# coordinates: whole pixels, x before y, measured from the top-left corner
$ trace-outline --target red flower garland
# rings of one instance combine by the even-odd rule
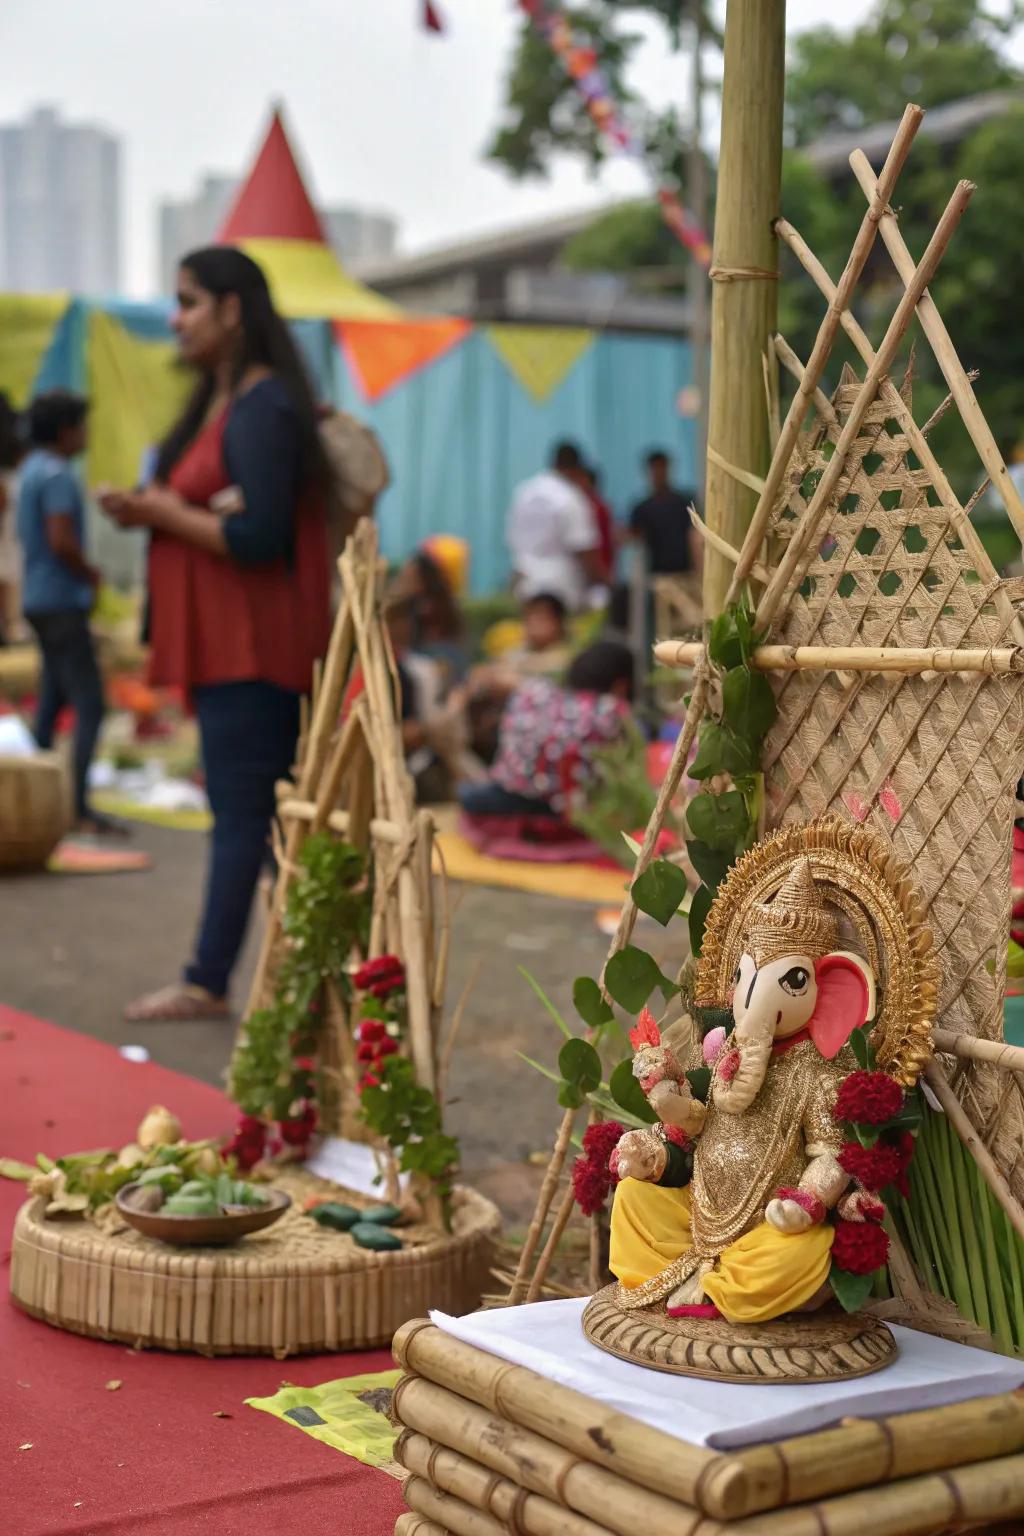
[[[832,1261],[838,1268],[856,1275],[870,1275],[886,1263],[889,1249],[889,1239],[882,1227],[871,1221],[851,1221],[840,1219],[835,1223],[832,1251]]]
[[[609,1165],[612,1154],[624,1132],[623,1126],[614,1120],[589,1125],[583,1136],[584,1155],[575,1160],[572,1170],[572,1181],[575,1198],[583,1214],[589,1216],[603,1209],[612,1186],[613,1176]]]
[[[358,991],[367,992],[372,996],[382,1000],[405,987],[405,970],[401,961],[396,955],[385,955],[368,961],[358,968],[352,977],[353,985]]]
[[[871,1147],[864,1147],[853,1141],[846,1142],[841,1149],[838,1160],[844,1171],[867,1191],[877,1193],[893,1184],[903,1196],[910,1192],[906,1173],[913,1154],[913,1137],[908,1133],[902,1133],[898,1144],[894,1144],[881,1140]]]
[[[887,1072],[858,1070],[847,1076],[840,1085],[837,1093],[833,1114],[837,1122],[876,1126],[883,1125],[900,1114],[904,1101],[904,1090]]]

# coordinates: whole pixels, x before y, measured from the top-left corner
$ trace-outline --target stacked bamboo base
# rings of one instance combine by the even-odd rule
[[[453,1231],[446,1234],[425,1225],[404,1227],[402,1251],[373,1252],[360,1248],[345,1234],[323,1229],[301,1212],[302,1202],[315,1192],[361,1207],[373,1203],[300,1170],[283,1171],[275,1183],[290,1193],[295,1204],[275,1225],[226,1248],[179,1248],[160,1243],[120,1224],[107,1228],[85,1220],[44,1220],[42,1200],[28,1200],[17,1215],[12,1242],[10,1295],[21,1309],[56,1326],[91,1337],[208,1355],[309,1353],[375,1347],[389,1343],[397,1327],[434,1305],[456,1312],[474,1309],[486,1287],[500,1218],[494,1205],[470,1189],[457,1189],[453,1198]]]
[[[598,1536],[714,1536],[735,1532],[767,1536],[932,1536],[1024,1517],[1024,1392],[877,1420],[851,1420],[831,1429],[726,1454],[690,1446],[577,1393],[444,1334],[424,1320],[403,1326],[394,1340],[395,1358],[406,1372],[393,1395],[393,1415],[403,1431],[394,1456],[409,1473],[404,1492],[412,1513],[399,1518],[395,1536]]]

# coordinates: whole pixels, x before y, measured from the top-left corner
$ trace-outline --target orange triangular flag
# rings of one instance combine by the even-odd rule
[[[335,331],[357,382],[366,398],[373,401],[418,369],[435,360],[459,343],[472,328],[468,320],[447,317],[435,319],[382,321],[336,321]]]

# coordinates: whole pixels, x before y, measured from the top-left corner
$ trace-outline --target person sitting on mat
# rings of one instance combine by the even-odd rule
[[[631,717],[630,705],[634,686],[634,668],[631,650],[616,642],[603,640],[589,646],[573,660],[564,687],[542,676],[517,682],[509,676],[510,691],[500,724],[498,749],[486,783],[461,785],[458,795],[463,810],[471,816],[561,816],[578,796],[585,793],[595,752],[618,738]]]

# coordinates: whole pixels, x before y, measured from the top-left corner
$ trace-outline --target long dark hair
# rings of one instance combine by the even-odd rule
[[[412,563],[417,570],[423,585],[422,599],[429,605],[431,616],[431,626],[437,631],[440,640],[453,641],[461,638],[463,626],[458,604],[451,585],[441,565],[426,551],[420,549],[412,556]]]
[[[274,307],[265,275],[257,263],[236,247],[226,245],[201,248],[183,257],[179,265],[188,271],[200,287],[219,299],[236,294],[240,305],[242,341],[234,365],[234,384],[254,365],[270,368],[287,390],[299,420],[302,437],[302,466],[304,479],[329,487],[333,476],[319,437],[317,404],[307,370],[285,321]],[[157,455],[156,478],[163,480],[198,433],[214,395],[215,381],[211,374],[203,372],[182,413],[161,444]]]

